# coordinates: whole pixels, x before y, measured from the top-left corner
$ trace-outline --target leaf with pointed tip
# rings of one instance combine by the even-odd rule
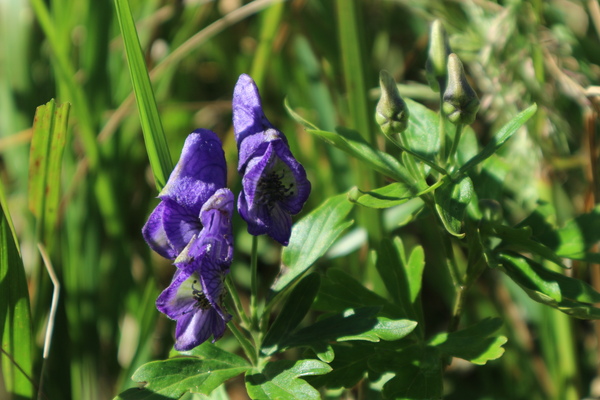
[[[468,161],[460,168],[456,174],[457,177],[461,175],[485,160],[498,151],[499,148],[516,133],[518,129],[522,126],[534,115],[537,110],[537,105],[534,104],[529,107],[517,115],[500,129],[500,130],[485,147],[482,151]]]
[[[294,224],[289,244],[282,252],[282,273],[271,288],[273,292],[280,292],[308,269],[327,251],[342,232],[352,225],[354,221],[346,219],[354,205],[347,200],[346,194],[341,194],[328,199],[319,207]]]
[[[322,361],[311,359],[294,361],[292,360],[281,360],[267,363],[263,368],[253,368],[246,373],[246,388],[251,399],[264,399],[317,400],[321,398],[319,392],[304,380],[299,378],[306,376],[323,375],[331,371],[331,367]]]
[[[448,356],[461,358],[476,364],[481,365],[486,364],[490,360],[494,360],[501,357],[504,352],[503,346],[508,339],[504,336],[489,336],[500,328],[502,324],[501,320],[497,318],[487,318],[467,328],[455,332],[438,334],[429,341],[429,345],[434,346],[439,350],[441,354]]]

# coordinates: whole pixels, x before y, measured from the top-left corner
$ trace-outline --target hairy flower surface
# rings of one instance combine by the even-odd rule
[[[310,193],[311,186],[304,169],[291,153],[285,135],[274,127],[268,120],[263,111],[260,95],[254,81],[248,75],[242,74],[236,85],[233,97],[233,122],[239,153],[238,171],[242,174],[242,190],[238,199],[238,210],[243,219],[248,223],[248,232],[253,235],[267,234],[285,246],[289,243],[292,221],[290,216],[300,212]]]
[[[200,217],[200,212],[203,206],[214,193],[218,189],[225,187],[226,183],[226,163],[220,140],[212,131],[200,129],[191,133],[186,140],[183,148],[181,157],[165,186],[158,197],[162,200],[152,213],[142,231],[144,238],[151,248],[159,254],[168,259],[175,259],[188,244],[193,236],[199,234],[203,227]]]

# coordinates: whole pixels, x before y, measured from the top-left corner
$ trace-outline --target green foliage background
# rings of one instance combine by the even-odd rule
[[[386,144],[373,119],[380,69],[387,69],[400,84],[401,95],[434,108],[438,98],[426,84],[424,73],[429,22],[440,17],[450,35],[452,48],[462,59],[483,106],[473,127],[481,148],[510,119],[534,102],[539,108],[524,130],[515,135],[490,162],[492,174],[476,184],[502,203],[505,219],[514,226],[545,201],[543,221],[559,226],[594,207],[600,197],[597,163],[596,84],[600,75],[600,11],[596,2],[523,0],[466,2],[370,0],[211,1],[129,0],[161,120],[141,123],[136,104],[117,13],[121,1],[13,0],[0,2],[0,178],[3,184],[0,257],[17,266],[22,258],[24,270],[2,271],[1,307],[18,304],[18,318],[32,319],[14,331],[32,338],[21,350],[2,347],[17,360],[3,354],[1,397],[10,389],[20,398],[31,398],[35,392],[28,379],[14,367],[16,361],[33,381],[39,382],[46,320],[50,310],[52,286],[38,252],[37,242],[45,243],[61,283],[61,293],[43,390],[48,399],[108,399],[136,384],[130,378],[142,364],[169,356],[174,325],[155,310],[154,299],[169,282],[174,267],[148,250],[139,231],[156,202],[157,191],[189,132],[198,127],[212,129],[222,138],[229,163],[229,186],[239,192],[239,179],[235,167],[236,151],[231,122],[231,95],[239,73],[249,73],[260,87],[267,115],[287,136],[294,154],[304,165],[314,188],[304,213],[356,185],[365,190],[383,186],[383,179],[303,129],[287,112],[283,101],[325,131],[335,131],[337,124],[355,129],[384,148]],[[508,337],[505,356],[480,368],[455,362],[445,376],[446,398],[541,399],[573,399],[600,395],[597,378],[599,354],[597,327],[531,301],[513,282],[495,271],[487,271],[468,293],[463,316],[465,327],[490,315],[504,319],[500,333]],[[408,248],[436,249],[433,215],[415,216],[408,205],[384,211],[383,227],[374,226],[373,211],[352,211],[357,223],[316,269],[336,266],[373,288],[386,288],[364,250],[364,228],[373,239],[379,231],[398,234]],[[48,175],[46,184],[29,182],[32,124],[36,108],[53,99],[70,118],[68,128],[53,127],[56,141],[65,147],[60,176]],[[422,296],[429,335],[444,330],[449,321],[455,291],[436,251],[424,254],[426,265]],[[248,298],[250,238],[240,218],[235,220],[236,254],[231,272],[244,300]],[[260,238],[262,290],[265,294],[279,268],[279,248],[269,240]],[[574,260],[568,273],[600,287],[598,266]],[[147,154],[148,135],[159,135],[164,131],[170,154]],[[212,396],[246,397],[242,380],[234,380]],[[376,398],[376,389],[347,390],[343,396]],[[2,335],[10,335],[15,316],[2,312]],[[234,338],[228,334],[218,345],[229,352],[238,349]],[[561,257],[596,244],[579,242],[580,249],[553,248]],[[163,176],[149,168],[149,157],[162,165]],[[31,301],[31,317],[23,303],[26,283]],[[11,245],[13,223],[20,246]],[[315,308],[328,302],[326,298],[318,298]],[[140,107],[152,107],[138,98]]]

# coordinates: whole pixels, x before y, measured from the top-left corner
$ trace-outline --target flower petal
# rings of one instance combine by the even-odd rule
[[[166,204],[162,207],[162,223],[164,231],[169,243],[177,255],[186,247],[194,235],[199,234],[202,228],[198,214],[194,213],[191,209],[184,207],[169,199],[165,199],[162,203]]]
[[[262,103],[258,89],[251,77],[246,74],[241,74],[234,89],[232,105],[233,115],[233,122],[237,145],[247,137],[266,130],[273,127],[266,117],[262,109]]]
[[[233,193],[228,189],[219,189],[203,206],[200,213],[200,218],[204,227],[199,238],[203,243],[211,246],[211,258],[218,264],[222,266],[230,266],[233,256],[233,247],[232,220],[234,201]]]
[[[195,313],[190,313],[178,320],[175,333],[176,341],[174,346],[177,351],[185,351],[190,350],[206,341],[213,334],[213,342],[222,336],[225,328],[225,322],[213,308],[208,310],[202,310]]]
[[[177,257],[177,253],[170,244],[167,238],[163,223],[163,212],[166,204],[162,201],[152,212],[148,220],[142,229],[142,233],[145,240],[148,244],[150,248],[162,256],[168,259],[173,259]]]
[[[161,199],[169,199],[191,210],[198,216],[201,207],[216,190],[226,186],[226,167],[224,154],[220,140],[214,132],[204,129],[198,129],[191,133],[186,139],[180,159],[170,176],[167,183],[159,195]]]
[[[193,290],[201,288],[199,274],[191,271],[177,270],[170,285],[159,295],[156,302],[156,306],[158,310],[166,315],[171,319],[176,320],[187,314],[193,314],[196,301],[193,296]]]
[[[222,305],[224,293],[224,285],[225,273],[219,265],[207,257],[201,267],[200,275],[203,291],[207,299],[210,303],[212,307],[221,317],[226,322],[230,320],[231,316],[224,311]]]

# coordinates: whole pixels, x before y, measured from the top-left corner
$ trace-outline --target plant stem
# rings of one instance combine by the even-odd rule
[[[252,240],[251,263],[251,289],[250,306],[251,326],[253,330],[258,329],[258,312],[257,308],[258,286],[257,266],[258,262],[257,248],[258,248],[258,236],[253,236]]]
[[[239,329],[232,320],[227,324],[231,331],[234,335],[240,344],[246,355],[250,360],[253,365],[257,365],[258,361],[258,346],[255,348]]]
[[[462,124],[457,124],[454,138],[451,149],[446,162],[450,162],[455,156],[458,149],[458,145],[463,131],[464,125]]]
[[[225,282],[227,289],[231,295],[236,311],[243,323],[245,328],[250,329],[251,327],[251,323],[243,308],[241,301],[232,280],[231,275],[228,275]]]
[[[446,161],[445,152],[445,119],[443,109],[442,107],[443,103],[443,93],[440,89],[440,99],[439,120],[439,124],[438,128],[439,134],[439,159],[442,163]]]

